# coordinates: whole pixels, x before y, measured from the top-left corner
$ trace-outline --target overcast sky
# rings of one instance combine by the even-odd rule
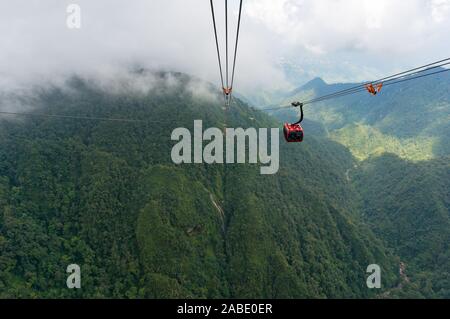
[[[318,75],[329,82],[366,80],[450,56],[450,0],[245,0],[235,85],[245,93],[261,89],[290,88]],[[119,69],[132,65],[183,71],[196,75],[219,85],[218,71],[210,11],[209,0],[13,0],[0,2],[0,84],[2,88],[59,78],[69,73],[113,75]],[[69,29],[66,24],[68,4],[79,4],[81,11],[81,29]],[[229,0],[231,20],[237,21],[238,0]],[[223,0],[215,0],[219,25],[223,24]]]

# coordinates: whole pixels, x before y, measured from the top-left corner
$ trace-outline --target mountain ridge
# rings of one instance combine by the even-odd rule
[[[450,202],[446,180],[450,180],[450,173],[448,166],[450,159],[448,134],[450,130],[450,77],[447,72],[433,76],[384,88],[375,98],[364,92],[314,104],[310,109],[305,108],[306,119],[305,128],[307,133],[311,120],[322,123],[325,136],[349,149],[356,161],[355,167],[348,169],[349,177],[362,198],[360,210],[370,227],[407,265],[407,271],[411,279],[410,285],[404,285],[401,291],[391,291],[398,297],[409,297],[448,298],[448,266],[447,249],[440,238],[447,240],[448,219],[450,208]],[[326,89],[320,83],[315,87],[311,84],[304,89],[300,88],[289,100],[305,100],[354,86],[349,84],[327,85]],[[296,118],[295,112],[289,111],[273,112],[278,118],[292,120]],[[402,235],[402,230],[408,234]]]
[[[355,165],[351,155],[341,146],[330,140],[312,137],[301,146],[281,144],[281,167],[277,176],[261,176],[256,165],[194,165],[176,166],[170,161],[170,130],[176,127],[192,128],[194,118],[202,118],[206,126],[221,126],[225,119],[220,100],[213,101],[187,94],[184,80],[167,90],[164,84],[144,94],[111,94],[81,82],[73,89],[79,93],[66,95],[62,90],[45,91],[39,98],[40,111],[89,115],[157,119],[161,123],[125,124],[30,118],[21,122],[2,121],[0,135],[0,203],[4,212],[0,220],[1,269],[0,274],[0,297],[79,298],[111,297],[136,298],[358,298],[375,296],[379,293],[366,288],[366,267],[377,262],[384,268],[384,289],[396,286],[398,261],[360,220],[354,198],[356,194],[345,175],[345,170]],[[228,125],[239,127],[277,127],[277,121],[237,100],[228,114]],[[83,275],[83,291],[71,291],[64,287],[67,263],[80,263]]]

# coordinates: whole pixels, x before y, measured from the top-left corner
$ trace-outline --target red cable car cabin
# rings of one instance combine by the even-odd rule
[[[304,135],[303,128],[298,124],[291,124],[285,123],[284,126],[284,134],[285,138],[288,143],[303,142]]]
[[[284,136],[287,142],[290,143],[294,143],[303,142],[304,137],[304,133],[303,129],[300,124],[303,120],[303,104],[299,102],[295,102],[291,105],[295,107],[300,107],[301,115],[301,116],[300,120],[296,123],[291,124],[287,123],[285,123],[283,128]]]

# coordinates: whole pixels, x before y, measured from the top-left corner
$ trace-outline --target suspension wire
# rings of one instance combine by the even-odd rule
[[[273,111],[285,109],[291,108],[294,106],[290,105],[286,105],[284,106],[277,106],[266,108],[260,109],[258,110],[265,111]]]
[[[450,64],[450,58],[447,58],[442,60],[419,67],[402,72],[386,77],[374,81],[366,82],[364,83],[344,90],[326,95],[322,97],[320,98],[322,98],[335,95],[335,94],[339,94],[344,92],[356,90],[361,88],[364,89],[366,85],[371,84],[377,83],[384,82],[388,80],[392,80],[393,78],[397,78],[401,76],[406,76],[411,75],[416,73],[411,73],[411,72],[420,70],[420,71],[418,72],[423,72],[431,69],[443,66]],[[421,69],[429,67],[432,66],[434,67],[425,70],[422,70]],[[441,64],[436,66],[435,67],[436,64]],[[445,62],[447,63],[442,63]],[[312,101],[307,101],[310,102]]]
[[[237,28],[236,37],[235,49],[234,53],[234,57],[232,73],[231,84],[231,88],[233,88],[235,71],[236,61],[238,46],[240,30],[241,17],[243,0],[240,0],[239,12]]]
[[[229,50],[228,49],[228,0],[225,0],[225,21],[226,43],[226,89],[228,92],[229,88],[229,69],[228,58],[229,60],[228,54]],[[228,114],[230,103],[229,91],[228,94],[224,94],[225,99],[224,120],[224,136],[228,135],[227,134]],[[223,192],[224,196],[223,197],[224,205],[224,209],[226,209],[226,205],[227,199],[226,201],[227,191],[227,175],[228,177],[227,168],[228,165],[224,165],[224,172],[223,179],[224,177]],[[225,219],[224,221],[224,225],[222,229],[225,234]]]
[[[391,80],[392,82],[382,85],[385,86],[383,87],[388,86],[421,78],[450,71],[450,69],[446,69],[438,71],[422,75],[410,77],[404,78],[406,77],[402,77]],[[338,95],[326,98],[320,100],[302,103],[304,105],[306,105],[320,102],[349,95],[365,92],[365,88],[359,90],[350,92],[343,92]],[[291,105],[280,106],[261,109],[259,110],[266,111],[273,111],[292,108],[293,107],[292,103]]]
[[[375,85],[379,84],[383,84],[383,87],[388,86],[392,84],[400,83],[404,81],[399,82],[396,80],[405,79],[411,79],[411,80],[423,77],[425,76],[420,76],[416,77],[416,75],[435,69],[441,67],[442,65],[437,66],[433,67],[403,76],[393,78],[385,82],[374,82]],[[352,91],[345,92],[345,91],[341,92],[337,92],[337,93],[331,96],[326,96],[322,97],[309,101],[302,103],[305,105],[319,102],[347,95],[356,93],[365,92],[367,88],[363,87],[362,88],[356,89]],[[436,72],[424,74],[427,76],[444,72],[448,71],[450,69],[446,69]],[[450,63],[442,64],[445,65],[450,64]]]
[[[438,71],[430,73],[429,73],[422,75],[409,78],[400,79],[400,80],[386,84],[386,86],[387,86],[391,85],[405,82],[429,76],[442,73],[449,72],[450,70],[450,69],[446,69]]]
[[[326,100],[331,99],[329,98],[339,97],[343,95],[347,95],[347,93],[356,93],[366,91],[366,85],[360,87],[356,87],[353,89],[349,89],[333,93],[333,94],[328,95],[320,97],[317,98],[310,101],[307,101],[303,104],[309,104]],[[450,64],[450,62],[448,62],[439,65],[422,70],[412,73],[406,74],[402,76],[400,76],[394,77],[384,82],[380,81],[370,82],[372,85],[376,85],[383,84],[383,86],[385,86],[392,81],[393,81],[407,77],[412,76],[425,72],[444,66]]]
[[[132,119],[118,118],[93,117],[83,116],[60,115],[56,114],[33,113],[27,113],[0,111],[0,115],[22,116],[39,117],[53,118],[70,119],[88,120],[97,121],[105,121],[118,122],[139,123],[148,123],[148,121]],[[158,122],[156,123],[160,123],[162,122]]]
[[[416,76],[416,75],[441,67],[450,64],[450,62],[442,63],[450,60],[450,58],[443,60],[420,67],[416,68],[387,77],[371,82],[340,91],[310,100],[303,103],[303,105],[311,104],[335,98],[366,91],[365,84],[379,84],[383,83],[383,86],[387,86],[412,80],[429,76],[450,71],[450,69],[446,69],[435,72],[425,74],[420,76]],[[276,106],[267,108],[259,109],[265,111],[271,111],[290,108],[294,106],[290,105],[287,105],[285,106]],[[429,68],[422,70],[422,69],[428,66],[433,66]],[[434,66],[437,63],[441,63],[440,65]],[[412,73],[410,72],[420,70],[416,72]]]
[[[161,121],[149,121],[132,119],[118,118],[97,117],[79,116],[65,115],[55,114],[33,113],[24,113],[16,112],[0,111],[0,115],[20,116],[41,117],[51,118],[72,119],[98,121],[122,122],[127,123],[164,123]],[[414,80],[442,73],[449,72],[450,69],[445,69],[430,73],[408,77],[399,78],[392,82],[386,84],[383,86],[388,86],[396,84]],[[265,111],[285,109],[293,107],[290,104],[289,106],[285,106],[273,108],[261,109],[261,110]],[[363,90],[356,92],[345,92],[335,98],[357,93],[363,92]],[[302,105],[312,104],[313,102],[306,103],[306,102]]]
[[[229,87],[229,59],[228,52],[229,54],[228,43],[228,0],[225,0],[225,23],[226,41],[226,82],[227,90]]]
[[[214,11],[214,7],[213,0],[210,0],[211,9],[213,24],[215,37],[216,47],[218,59],[219,68],[220,72],[220,76],[221,80],[222,88],[224,88],[224,80],[222,66],[219,47],[217,31],[215,15]]]
[[[214,7],[213,0],[210,0],[211,11],[214,29],[215,40],[219,66],[220,75],[221,79],[222,89],[225,101],[225,108],[229,107],[231,102],[231,98],[235,75],[237,55],[239,40],[241,20],[242,14],[243,0],[240,0],[238,21],[237,25],[236,36],[234,51],[234,56],[232,61],[231,80],[230,84],[230,66],[229,33],[228,4],[228,0],[224,0],[225,10],[225,68],[225,73],[223,70],[219,45],[218,40],[217,25],[215,15],[215,11]]]

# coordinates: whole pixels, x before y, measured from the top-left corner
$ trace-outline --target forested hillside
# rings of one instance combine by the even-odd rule
[[[345,96],[308,106],[305,110],[308,118],[316,120],[324,124],[330,133],[330,138],[348,147],[356,157],[363,159],[382,153],[386,150],[396,154],[402,158],[415,161],[434,158],[450,154],[450,146],[448,136],[450,129],[450,76],[448,72],[386,87],[375,97],[366,92]],[[353,87],[358,84],[327,84],[320,79],[315,79],[292,93],[286,101],[310,99],[312,97],[321,96]]]
[[[198,83],[184,75],[161,73],[152,89],[144,91],[106,89],[88,81],[72,78],[64,88],[55,87],[37,90],[33,98],[33,112],[71,115],[141,119],[145,123],[124,123],[36,117],[1,119],[0,127],[0,298],[29,297],[48,298],[52,297],[195,298],[305,298],[360,298],[380,296],[399,284],[398,271],[399,259],[385,249],[384,245],[361,220],[359,196],[345,173],[356,164],[351,154],[342,146],[325,138],[309,136],[302,146],[281,143],[280,172],[273,176],[260,175],[258,165],[174,165],[170,158],[172,129],[176,127],[192,128],[194,119],[203,119],[205,127],[222,127],[225,120],[221,102],[209,93],[198,95]],[[274,119],[237,101],[227,118],[229,127],[276,127],[280,125]],[[366,267],[374,262],[382,267],[383,289],[375,291],[366,287]],[[80,264],[82,273],[82,290],[66,289],[66,266],[73,263]],[[366,174],[357,178],[363,184]],[[320,127],[310,126],[320,133]],[[375,229],[381,233],[389,230]]]
[[[415,291],[415,296],[431,298],[450,298],[450,216],[449,212],[450,202],[450,157],[416,163],[404,161],[393,155],[388,154],[365,161],[361,165],[352,175],[358,188],[361,192],[364,199],[364,210],[365,216],[375,232],[389,244],[402,259],[406,266],[406,271],[412,284],[403,291],[398,291],[399,296],[407,296],[411,291]]]
[[[360,212],[373,231],[403,260],[407,280],[385,296],[396,297],[450,298],[449,250],[450,236],[450,159],[449,155],[450,109],[450,78],[447,73],[427,78],[386,87],[375,98],[365,92],[335,99],[305,108],[307,118],[312,118],[323,124],[321,134],[349,148],[356,161],[356,165],[348,171],[349,179],[359,194],[361,201]],[[356,84],[337,84],[329,85],[317,78],[292,93],[291,99],[311,98],[351,87]],[[280,118],[294,119],[295,114],[285,111],[275,114]]]

